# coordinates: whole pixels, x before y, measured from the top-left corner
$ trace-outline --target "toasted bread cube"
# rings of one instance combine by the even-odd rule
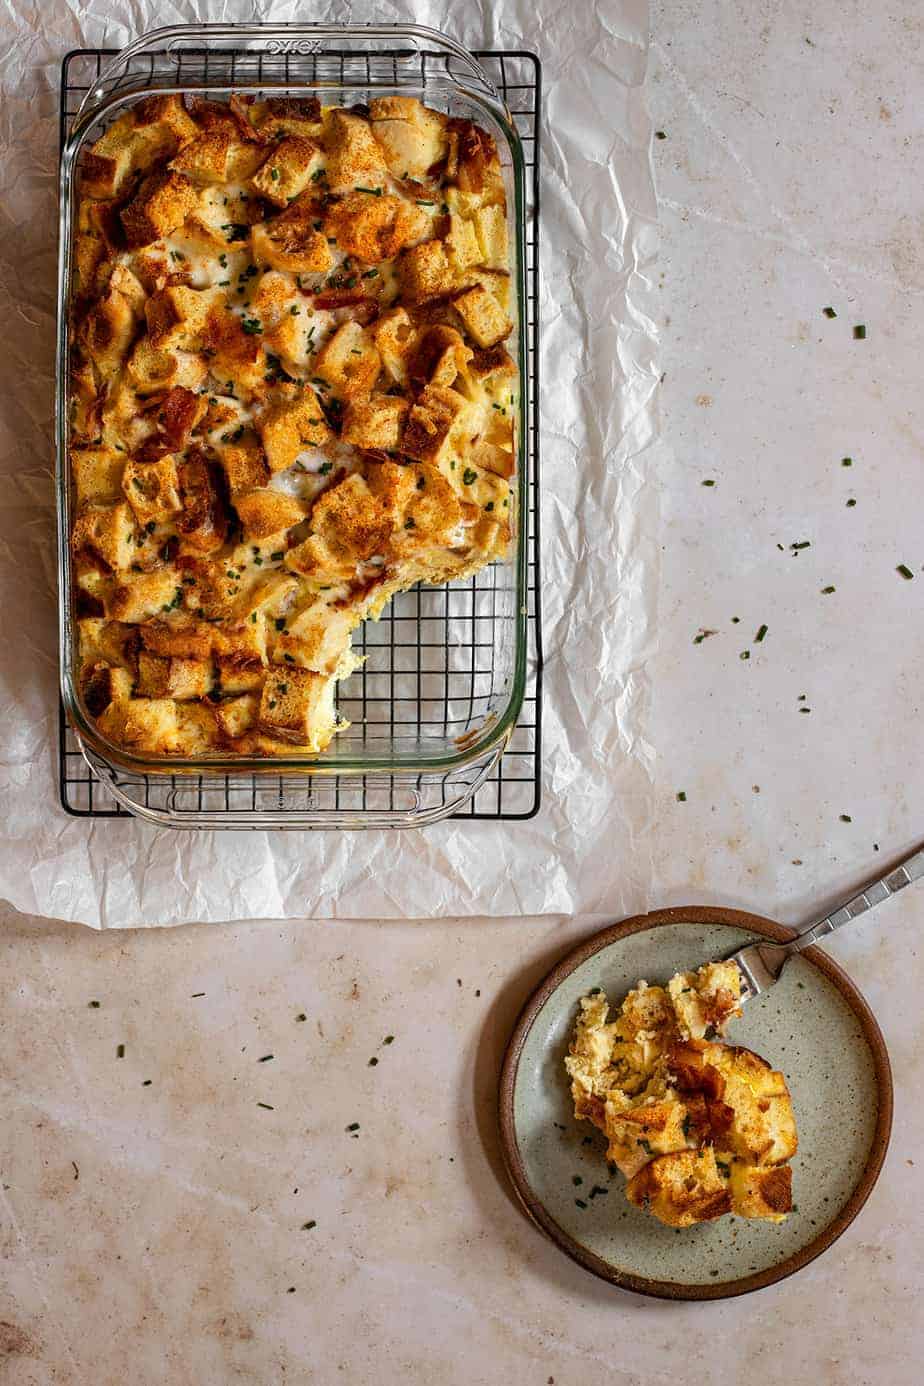
[[[121,622],[86,616],[78,620],[79,649],[81,665],[101,663],[134,672],[137,664],[137,633],[132,626]]]
[[[181,541],[181,551],[207,555],[222,547],[226,536],[229,520],[218,465],[200,453],[191,451],[178,463],[177,470],[181,509],[174,522]]]
[[[370,329],[384,368],[394,382],[404,386],[407,381],[407,359],[416,339],[416,333],[410,317],[403,307],[397,307],[383,314]]]
[[[259,698],[252,694],[244,694],[239,696],[225,699],[214,708],[215,716],[220,736],[225,739],[232,740],[243,735],[255,726],[259,709]]]
[[[297,579],[284,569],[277,568],[263,571],[262,577],[243,591],[235,600],[235,616],[245,622],[249,621],[253,613],[257,612],[263,617],[275,617],[288,607],[299,586]],[[277,544],[281,546],[271,554],[276,561],[286,553],[285,539],[278,536],[269,536],[268,540],[263,540],[260,545],[252,545],[253,549],[260,548],[264,561],[271,546]]]
[[[509,271],[478,266],[468,272],[476,281],[490,296],[494,298],[504,313],[509,315],[511,296],[511,277]]]
[[[140,136],[156,128],[158,134],[171,139],[175,142],[175,147],[179,147],[197,136],[199,128],[185,108],[182,98],[176,95],[156,95],[142,99],[132,107],[135,121],[135,129]]]
[[[285,561],[287,567],[302,578],[316,591],[341,582],[348,582],[356,577],[356,559],[339,545],[336,550],[320,535],[312,534],[305,540],[287,551]]]
[[[356,562],[381,554],[388,541],[394,521],[361,475],[354,473],[323,493],[313,506],[311,520],[313,533],[323,539],[335,556]],[[293,549],[287,557],[287,563],[298,551]]]
[[[735,962],[721,962],[706,965],[695,972],[677,973],[669,983],[668,990],[677,1015],[681,1034],[686,1038],[702,1038],[708,1028],[721,1034],[731,1018],[740,1015],[740,973]]]
[[[283,534],[306,518],[302,504],[293,497],[271,489],[258,488],[234,497],[234,503],[247,540],[259,541]]]
[[[453,306],[463,321],[466,330],[477,346],[484,348],[495,346],[512,331],[512,324],[494,296],[481,285],[477,285],[458,296],[453,302]]]
[[[71,465],[75,484],[76,500],[79,506],[88,502],[111,503],[121,499],[121,482],[125,464],[125,454],[106,447],[93,448],[73,448],[70,453]]]
[[[515,364],[507,351],[501,345],[487,349],[476,348],[472,352],[467,368],[468,374],[485,388],[497,394],[506,394],[510,403],[509,395],[514,392],[507,382],[517,375]]]
[[[462,376],[464,388],[472,352],[465,344],[460,334],[453,328],[443,324],[433,324],[421,333],[407,361],[407,369],[411,387],[416,390],[428,384],[452,389]]]
[[[248,620],[236,627],[223,626],[217,629],[215,635],[216,662],[222,691],[226,693],[239,694],[257,691],[262,687],[266,670],[266,627],[262,613],[256,612],[256,620]]]
[[[113,702],[98,719],[98,726],[108,738],[130,750],[164,754],[176,753],[178,743],[177,706],[172,700],[133,698],[126,701]]]
[[[227,383],[226,387],[238,396],[245,398],[254,392],[263,393],[268,365],[261,333],[245,330],[241,319],[229,311],[219,307],[209,310],[202,333],[202,348],[211,353],[211,371],[216,378]]]
[[[216,126],[208,130],[196,133],[196,137],[186,144],[171,161],[170,168],[195,181],[210,183],[224,183],[228,177],[228,165],[231,148],[235,141],[232,128]]]
[[[370,265],[394,258],[405,246],[413,245],[428,234],[430,222],[423,210],[403,199],[386,194],[376,195],[360,191],[347,193],[341,200],[330,203],[325,216],[323,230],[325,238],[334,238],[340,250]]]
[[[344,415],[341,437],[343,441],[365,449],[392,451],[398,448],[404,423],[411,405],[405,398],[376,393],[365,399],[351,401]]]
[[[157,124],[137,129],[134,111],[129,110],[117,119],[91,147],[84,156],[82,164],[82,188],[90,197],[105,198],[118,196],[134,174],[146,172],[157,160],[175,146],[175,139],[167,128]]]
[[[75,552],[87,547],[97,554],[114,570],[128,568],[134,557],[135,524],[131,509],[124,501],[111,506],[89,505],[80,511],[73,525],[71,542]]]
[[[176,597],[179,585],[176,571],[172,569],[158,569],[154,571],[128,575],[123,573],[123,583],[115,587],[108,603],[108,614],[120,622],[133,623],[142,623],[168,609]]]
[[[309,207],[293,207],[290,211],[269,221],[255,225],[251,232],[252,251],[255,262],[281,271],[322,275],[327,273],[333,266],[333,256],[325,235],[313,225],[317,218]]]
[[[87,710],[91,716],[98,717],[113,703],[121,703],[131,698],[134,687],[134,678],[132,672],[122,667],[113,667],[103,663],[85,664],[81,667],[79,685]]]
[[[322,155],[318,146],[313,140],[297,136],[289,136],[275,145],[252,179],[252,186],[260,195],[283,208],[308,186],[312,175],[322,165]]]
[[[207,703],[196,701],[177,701],[177,735],[175,753],[184,756],[199,756],[215,748],[220,744],[221,738],[215,709]]]
[[[314,369],[316,375],[327,382],[337,396],[348,400],[371,392],[381,369],[381,359],[371,333],[354,320],[347,320],[340,325],[317,354]]]
[[[198,202],[196,190],[184,175],[175,171],[163,171],[150,175],[144,182],[133,200],[122,210],[121,219],[130,248],[137,248],[168,235],[182,224],[188,215],[194,211]]]
[[[445,239],[445,244],[451,265],[457,279],[461,279],[467,270],[481,261],[482,253],[474,223],[461,217],[454,212],[450,214],[450,230]]]
[[[438,462],[451,454],[455,433],[462,428],[470,410],[468,402],[456,391],[428,384],[411,409],[402,440],[401,448],[404,453],[421,461]]]
[[[319,601],[289,619],[285,629],[277,638],[273,652],[273,659],[278,664],[284,663],[323,674],[334,674],[350,645],[351,634],[360,620],[360,612],[330,606]]]
[[[253,103],[250,109],[250,119],[255,129],[262,138],[273,140],[281,134],[316,138],[321,134],[322,120],[320,101],[315,97],[301,98],[271,98],[265,101]]]
[[[81,326],[78,336],[80,345],[104,378],[111,378],[120,367],[130,348],[136,327],[137,317],[132,303],[128,296],[117,288],[111,286],[107,292],[91,309]]]
[[[207,361],[196,353],[192,352],[157,349],[146,332],[137,341],[127,362],[127,374],[130,382],[140,394],[152,393],[179,386],[194,390],[201,385],[207,373]]]
[[[214,672],[211,660],[163,657],[142,649],[138,658],[138,678],[137,691],[140,696],[159,698],[167,697],[182,700],[203,697],[210,693],[214,680]]]
[[[321,407],[313,391],[306,391],[283,394],[266,409],[256,424],[262,440],[268,467],[273,474],[291,467],[303,451],[328,443],[333,436],[327,424]]]
[[[781,1223],[792,1209],[792,1171],[790,1166],[784,1165],[771,1167],[749,1165],[737,1160],[731,1163],[729,1185],[733,1212],[744,1217],[765,1219]]]
[[[626,1178],[631,1179],[653,1156],[686,1149],[687,1144],[683,1125],[686,1112],[684,1105],[674,1100],[651,1101],[639,1106],[625,1108],[619,1100],[610,1100],[605,1103],[605,1128],[610,1141],[606,1158],[617,1165]]]
[[[207,623],[187,620],[180,625],[172,615],[170,620],[162,619],[149,619],[140,633],[144,648],[153,654],[173,658],[200,661],[209,660],[214,642],[213,628]]]
[[[425,107],[415,98],[396,96],[378,98],[370,102],[370,112],[372,133],[384,152],[390,171],[396,178],[424,179],[430,169],[444,158],[447,150],[446,119],[442,114]]]
[[[372,187],[380,186],[388,171],[382,148],[374,138],[368,122],[363,118],[340,109],[334,109],[326,115],[324,141],[327,152],[326,170],[328,187],[333,193],[360,184]]]
[[[333,701],[335,677],[285,665],[270,667],[262,690],[259,715],[259,727],[267,734],[315,752],[323,750],[332,738],[336,725],[336,714]]]
[[[239,440],[218,445],[217,449],[226,477],[231,498],[235,502],[240,495],[258,488],[264,487],[269,480],[270,474],[262,448],[255,436],[246,434]]]
[[[732,1210],[732,1197],[717,1168],[712,1146],[696,1150],[682,1150],[660,1156],[647,1163],[626,1185],[626,1198],[635,1206],[644,1207],[662,1222],[674,1227],[685,1227],[719,1217]]]
[[[139,524],[143,526],[150,521],[157,523],[168,520],[182,508],[176,460],[172,454],[166,454],[155,462],[145,463],[132,459],[125,465],[122,488]]]
[[[402,254],[397,264],[402,293],[410,302],[423,302],[431,298],[451,292],[457,285],[456,275],[448,258],[444,241],[430,240],[406,250]]]
[[[474,215],[474,226],[480,253],[480,263],[489,268],[500,270],[507,270],[509,266],[509,250],[507,220],[504,208],[496,204],[479,208]]]
[[[222,304],[223,296],[220,288],[193,289],[184,285],[175,285],[151,295],[147,302],[145,310],[148,327],[148,337],[152,347],[159,350],[180,348],[194,351],[201,350],[210,313]]]

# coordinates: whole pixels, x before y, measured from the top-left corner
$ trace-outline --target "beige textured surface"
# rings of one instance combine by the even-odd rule
[[[362,1382],[574,1386],[596,1376],[621,1386],[700,1380],[727,1386],[746,1378],[770,1386],[916,1386],[924,1344],[919,1153],[924,1143],[920,938],[924,895],[919,887],[831,946],[880,1013],[893,1058],[898,1109],[886,1174],[860,1218],[828,1255],[787,1283],[730,1305],[672,1307],[616,1294],[570,1265],[514,1209],[499,1176],[492,1107],[497,1060],[520,1003],[547,967],[593,920],[422,925],[288,923],[111,935],[5,917],[0,934],[0,1366],[1,1386]],[[651,91],[663,212],[665,430],[689,473],[686,490],[670,489],[654,721],[661,808],[652,836],[662,903],[713,898],[798,920],[877,859],[907,842],[912,821],[903,786],[919,782],[921,747],[889,736],[890,711],[917,699],[913,665],[879,682],[875,663],[802,620],[799,593],[782,593],[733,541],[738,522],[761,516],[760,476],[782,463],[766,443],[773,438],[795,470],[861,448],[919,484],[922,263],[921,9],[913,0],[881,6],[757,2],[739,7],[687,1],[656,5]],[[690,633],[731,617],[792,631],[793,706],[737,698],[738,644],[703,643],[702,700],[671,700],[678,661],[690,658]],[[875,522],[840,562],[859,627],[902,639],[908,584],[867,595],[894,537],[875,534]],[[767,515],[767,540],[796,541],[812,496],[824,531],[826,486],[810,484],[788,514]],[[868,354],[860,359],[846,331],[833,347],[818,312],[837,295],[844,322],[869,322]],[[824,770],[831,813],[799,818],[814,755]],[[793,708],[803,675],[812,675],[813,718],[827,718],[807,749]],[[772,841],[748,817],[753,782],[775,797]],[[882,761],[878,786],[850,800],[855,754]],[[913,562],[919,507],[911,508],[893,559]],[[705,725],[722,729],[722,767],[701,748]],[[875,516],[876,481],[859,498]],[[517,828],[497,829],[512,856]],[[709,589],[716,614],[695,603]]]

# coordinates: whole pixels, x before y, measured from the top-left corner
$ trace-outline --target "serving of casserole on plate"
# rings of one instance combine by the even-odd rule
[[[322,107],[318,99],[231,94],[226,101],[158,94],[130,104],[83,153],[71,259],[69,463],[77,692],[105,743],[147,757],[317,755],[346,724],[335,709],[335,688],[357,665],[351,634],[411,585],[466,577],[508,553],[516,530],[515,460],[518,370],[507,340],[514,328],[505,190],[494,137],[473,120],[446,115],[404,95],[372,96],[367,104]]]

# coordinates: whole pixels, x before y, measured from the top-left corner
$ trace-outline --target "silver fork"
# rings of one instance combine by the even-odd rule
[[[727,959],[736,962],[741,974],[741,1004],[761,994],[777,982],[788,960],[850,921],[865,913],[924,875],[924,849],[916,848],[914,852],[837,908],[783,945],[768,942],[748,944]]]

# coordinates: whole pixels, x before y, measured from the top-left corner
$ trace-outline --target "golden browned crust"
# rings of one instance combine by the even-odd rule
[[[350,634],[394,593],[416,583],[469,575],[504,553],[512,536],[516,370],[502,343],[510,332],[506,217],[499,159],[490,135],[404,97],[378,97],[366,107],[322,110],[317,101],[233,96],[226,102],[152,95],[126,110],[85,154],[73,252],[71,471],[75,506],[71,543],[81,613],[79,685],[102,732],[128,750],[151,755],[318,753],[344,724],[334,709],[334,686],[354,668]]]

